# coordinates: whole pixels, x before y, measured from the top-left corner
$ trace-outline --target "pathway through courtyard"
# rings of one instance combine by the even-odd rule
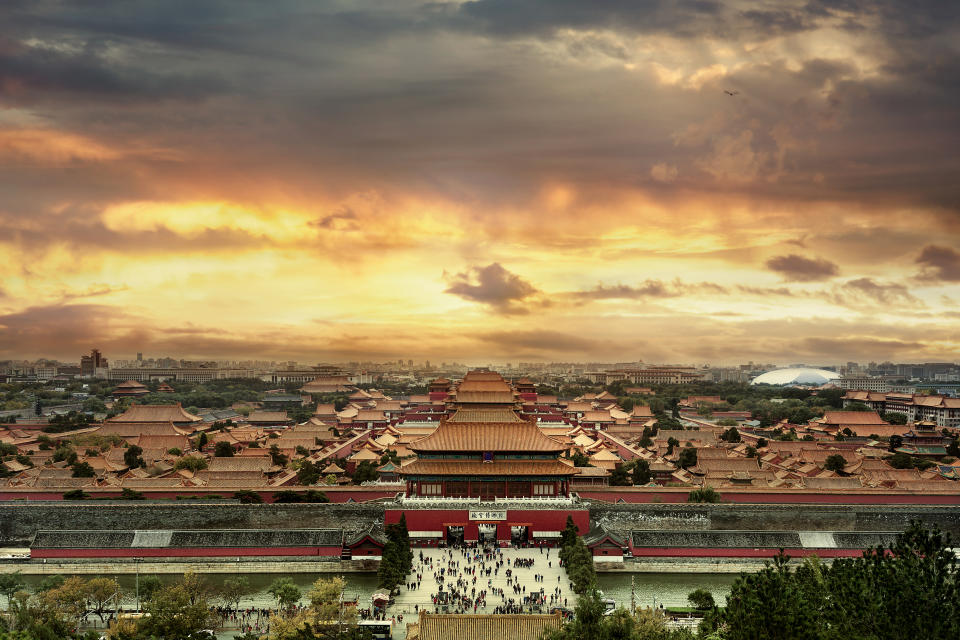
[[[556,606],[573,609],[576,599],[565,571],[560,565],[557,548],[507,548],[487,547],[467,549],[414,548],[413,572],[408,576],[409,584],[400,585],[400,591],[387,611],[387,617],[404,616],[404,623],[412,622],[418,611],[425,608],[428,612],[486,614],[507,612],[546,613]]]

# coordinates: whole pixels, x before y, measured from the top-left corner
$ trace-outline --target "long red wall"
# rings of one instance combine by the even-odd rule
[[[960,482],[955,493],[919,493],[868,491],[853,492],[847,491],[830,492],[793,490],[775,491],[720,490],[721,497],[725,502],[755,504],[800,504],[804,503],[829,504],[927,504],[960,505]],[[669,488],[586,487],[574,489],[580,497],[612,503],[622,500],[628,503],[686,503],[690,491],[688,487]],[[274,494],[286,490],[301,492],[311,489],[323,491],[332,503],[343,503],[349,500],[360,502],[392,497],[402,488],[343,487],[285,487],[267,490],[255,490],[266,503],[273,502]],[[235,490],[197,489],[154,490],[146,489],[141,491],[147,499],[175,499],[179,496],[202,496],[212,494],[231,499]],[[0,501],[32,500],[39,501],[58,501],[63,499],[63,491],[7,489],[0,491]],[[84,489],[92,498],[119,499],[122,495],[116,490],[95,489]]]
[[[957,493],[895,493],[873,492],[868,493],[838,492],[822,492],[789,490],[781,492],[770,491],[764,492],[723,490],[719,491],[722,500],[734,503],[757,504],[801,504],[805,503],[826,504],[942,504],[953,505],[960,504],[960,485]],[[628,503],[687,503],[690,488],[668,489],[634,489],[618,487],[599,489],[577,489],[577,493],[580,497],[613,503],[621,500]]]
[[[86,558],[109,557],[197,557],[278,556],[340,556],[342,549],[338,547],[308,547],[214,548],[117,548],[95,549],[31,549],[31,558]]]
[[[774,557],[778,555],[779,549],[712,548],[638,548],[632,548],[632,554],[636,557],[753,557],[761,558]],[[860,557],[863,553],[863,549],[785,549],[785,553],[792,557],[804,557],[814,555],[821,557]]]
[[[291,490],[302,493],[312,489],[324,492],[332,503],[344,503],[352,499],[355,503],[392,497],[402,489],[374,489],[363,487],[301,487],[297,486],[255,491],[267,503],[272,503],[276,492]],[[156,490],[145,489],[141,491],[146,499],[163,499],[176,500],[178,496],[182,499],[188,496],[199,496],[202,500],[205,495],[217,495],[231,500],[236,490],[196,489]],[[63,491],[20,491],[7,489],[0,492],[0,501],[34,500],[39,501],[54,501],[63,500]],[[93,488],[84,490],[92,498],[121,499],[121,492],[116,490],[100,490]]]

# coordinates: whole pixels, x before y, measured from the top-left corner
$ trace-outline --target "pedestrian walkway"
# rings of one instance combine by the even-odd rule
[[[400,591],[387,611],[387,616],[414,615],[421,609],[441,613],[547,613],[554,607],[574,608],[576,598],[565,571],[561,566],[556,548],[501,548],[489,546],[485,548],[436,548],[414,549],[413,571],[407,578],[408,584],[400,584]]]

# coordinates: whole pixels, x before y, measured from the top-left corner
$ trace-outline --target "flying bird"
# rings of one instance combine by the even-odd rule
[[[736,90],[732,91],[728,90],[724,90],[724,93],[730,96],[735,96],[739,94],[739,91]]]

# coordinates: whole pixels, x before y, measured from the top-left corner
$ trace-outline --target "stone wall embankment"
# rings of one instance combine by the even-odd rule
[[[0,546],[26,546],[39,530],[270,529],[335,528],[357,533],[383,522],[385,503],[271,504],[256,505],[204,503],[73,502],[23,502],[0,502]],[[960,537],[960,506],[821,505],[665,504],[620,504],[589,502],[590,519],[623,536],[636,529],[686,530],[825,531],[903,531],[914,518]]]
[[[0,503],[0,546],[26,546],[39,530],[145,530],[168,529],[314,529],[333,528],[357,533],[383,521],[384,508],[380,503],[274,504],[251,505],[245,504],[215,504],[141,503],[127,501],[122,503],[112,502],[12,502]]]
[[[26,575],[86,575],[155,574],[182,574],[188,571],[211,574],[223,573],[228,574],[251,573],[263,574],[324,573],[376,573],[379,562],[374,560],[354,561],[329,561],[315,560],[292,562],[287,559],[281,561],[261,560],[245,560],[240,562],[218,561],[146,561],[142,562],[92,561],[49,562],[27,561],[0,563],[0,574],[17,572]]]
[[[796,505],[690,504],[612,504],[592,502],[589,506],[591,520],[604,525],[609,530],[625,535],[636,529],[685,530],[814,531],[901,531],[907,528],[911,520],[920,520],[927,526],[937,526],[955,536],[960,536],[960,507],[933,505]]]

